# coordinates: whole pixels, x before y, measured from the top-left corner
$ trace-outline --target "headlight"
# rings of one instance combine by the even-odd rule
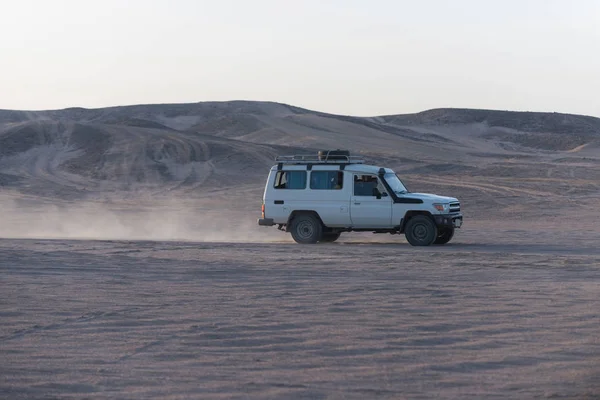
[[[449,210],[449,203],[441,204],[443,203],[434,203],[433,206],[437,211],[442,212],[448,212]]]

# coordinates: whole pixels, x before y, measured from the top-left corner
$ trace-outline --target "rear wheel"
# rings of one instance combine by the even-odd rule
[[[291,224],[290,230],[292,237],[297,243],[304,244],[313,244],[318,242],[323,236],[321,223],[314,215],[308,214],[302,214],[294,217]]]
[[[431,218],[423,215],[416,215],[407,222],[405,229],[405,237],[410,244],[414,246],[428,246],[434,243],[438,235],[437,227]]]
[[[438,235],[434,242],[434,244],[445,244],[449,242],[452,238],[454,233],[454,228],[444,228],[440,230],[439,229]]]
[[[338,233],[323,233],[322,237],[320,241],[322,243],[327,243],[336,241],[340,236],[340,235],[339,231]]]

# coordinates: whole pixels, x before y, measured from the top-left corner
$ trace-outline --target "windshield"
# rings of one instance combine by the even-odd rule
[[[407,189],[400,180],[395,173],[385,173],[384,176],[385,181],[386,181],[392,190],[396,193],[401,194],[406,193],[409,191]]]

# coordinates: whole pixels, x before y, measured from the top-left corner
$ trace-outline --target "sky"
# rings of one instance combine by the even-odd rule
[[[507,110],[560,112],[600,116],[600,1],[594,0],[319,0],[127,0],[0,0],[0,109],[40,110],[73,107],[91,108],[135,104],[238,100],[274,101],[320,111],[346,115],[369,116],[415,112],[442,107],[479,108]]]

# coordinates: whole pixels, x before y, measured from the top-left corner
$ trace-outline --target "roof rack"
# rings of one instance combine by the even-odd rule
[[[362,164],[365,162],[363,158],[359,156],[339,155],[325,157],[317,155],[286,155],[278,156],[274,159],[277,163],[286,164],[333,164],[337,165],[342,164]]]

